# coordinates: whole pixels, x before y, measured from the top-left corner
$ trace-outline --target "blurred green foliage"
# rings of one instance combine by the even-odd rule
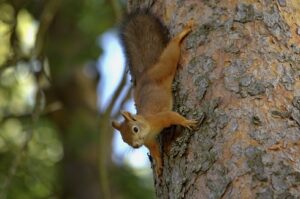
[[[116,193],[121,194],[123,195],[119,195],[115,197],[128,199],[135,198],[151,199],[155,198],[154,193],[152,188],[151,188],[153,183],[151,178],[142,178],[135,175],[131,168],[130,168],[126,166],[121,166],[123,167],[115,167],[113,171],[114,175],[111,176],[113,181],[116,186],[115,189]]]
[[[43,0],[39,1],[31,0],[0,0],[0,199],[69,198],[104,198],[105,194],[101,190],[101,182],[99,178],[98,159],[111,154],[102,154],[98,146],[101,133],[112,133],[110,128],[102,128],[97,122],[102,119],[106,124],[110,118],[102,117],[97,117],[96,90],[97,79],[92,79],[85,76],[82,69],[90,63],[94,63],[101,53],[97,40],[102,33],[115,24],[121,11],[114,7],[113,0]],[[150,178],[138,176],[132,169],[125,165],[116,165],[111,161],[107,161],[107,168],[111,198],[154,198],[153,186]],[[106,142],[111,142],[111,135]]]
[[[8,192],[7,198],[26,198],[30,199],[35,198],[43,198],[59,192],[58,180],[58,174],[57,165],[62,158],[63,153],[62,146],[54,127],[49,122],[42,119],[34,126],[27,122],[22,123],[17,119],[9,119],[2,126],[1,138],[3,145],[1,148],[1,162],[0,166],[1,180],[2,183],[7,183],[7,180],[11,180],[10,186],[6,187],[7,189],[2,191]],[[32,137],[27,147],[21,151],[20,147],[21,147],[25,140],[25,137],[28,131],[32,131]],[[10,170],[16,163],[14,158],[21,154],[19,168],[16,168],[14,176],[8,175],[11,170]],[[8,179],[9,176],[12,179]]]

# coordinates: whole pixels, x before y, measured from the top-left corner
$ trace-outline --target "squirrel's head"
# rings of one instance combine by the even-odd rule
[[[115,121],[112,122],[112,126],[119,131],[120,131],[123,141],[135,148],[138,148],[144,144],[144,141],[149,131],[149,127],[148,123],[142,116],[138,115],[134,115],[128,112],[122,110],[121,115],[123,116],[125,120],[121,123],[119,123]]]

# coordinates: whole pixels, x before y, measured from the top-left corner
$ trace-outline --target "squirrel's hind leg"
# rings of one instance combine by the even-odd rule
[[[191,32],[192,28],[192,24],[188,22],[188,25],[178,34],[172,39],[170,41],[167,45],[165,49],[163,51],[157,63],[152,69],[153,70],[149,71],[151,76],[157,78],[155,79],[160,80],[162,79],[167,80],[171,84],[177,68],[178,63],[180,56],[180,44],[185,36]]]
[[[191,20],[189,23],[188,21],[188,23],[180,33],[179,33],[172,39],[173,41],[178,43],[179,45],[182,41],[187,35],[188,34],[192,31],[193,23]]]
[[[159,145],[154,139],[152,143],[145,144],[145,146],[149,149],[151,157],[154,159],[154,169],[156,176],[160,176],[162,173],[162,168],[163,170],[162,163],[162,159]]]

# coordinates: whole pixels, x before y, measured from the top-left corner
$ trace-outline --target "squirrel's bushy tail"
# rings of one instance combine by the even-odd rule
[[[168,31],[156,17],[147,10],[138,10],[133,12],[126,17],[121,25],[120,34],[121,41],[126,55],[127,61],[132,78],[134,83],[140,78],[143,73],[156,63],[163,50],[167,44],[168,40]]]

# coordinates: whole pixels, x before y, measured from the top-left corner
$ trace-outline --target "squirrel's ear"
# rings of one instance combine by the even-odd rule
[[[112,124],[113,128],[118,129],[116,130],[120,130],[121,126],[121,124],[116,121],[113,121]]]
[[[125,120],[130,121],[135,121],[134,117],[132,116],[130,112],[125,111],[121,111],[121,115],[123,116]]]

